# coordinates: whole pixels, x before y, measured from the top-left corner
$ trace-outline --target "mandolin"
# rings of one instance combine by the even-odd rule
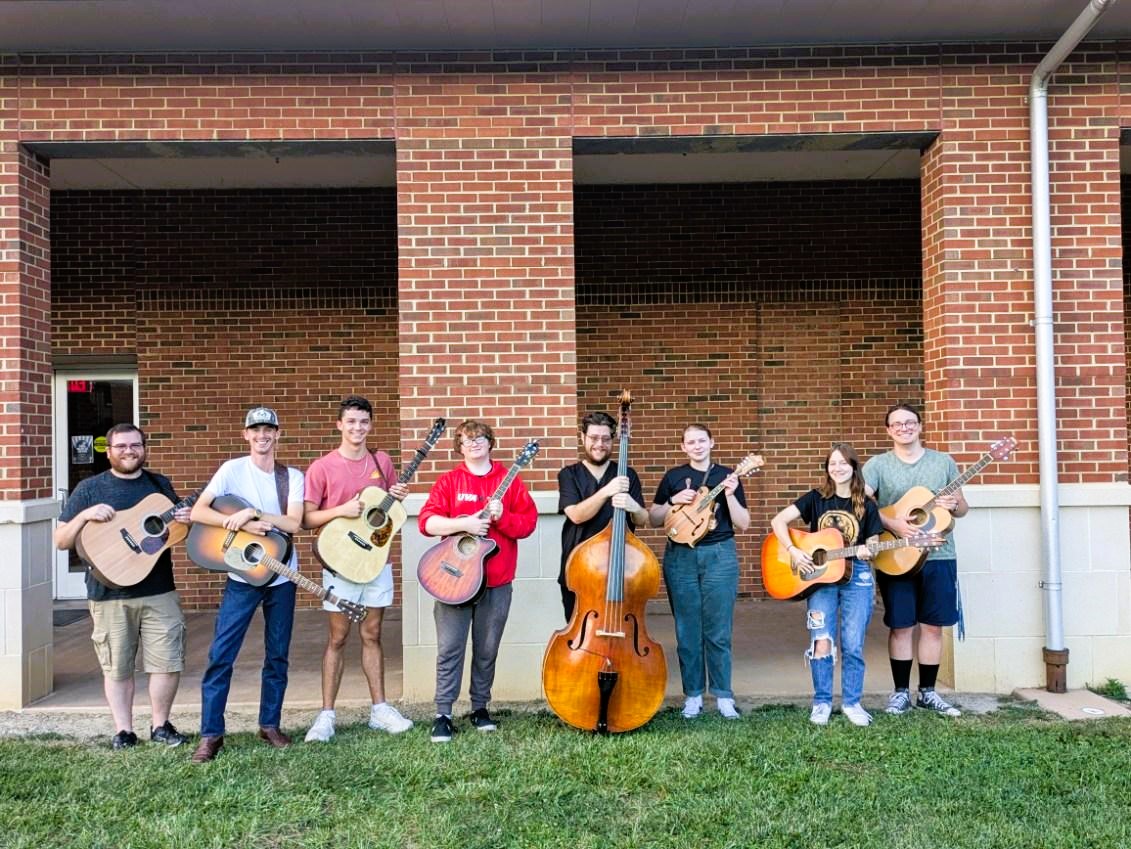
[[[762,580],[767,593],[773,598],[781,600],[804,599],[822,585],[846,583],[851,577],[851,572],[847,567],[847,559],[854,557],[857,546],[844,547],[843,534],[836,528],[827,528],[813,533],[790,527],[789,534],[793,545],[807,553],[817,568],[805,575],[794,565],[788,549],[781,545],[776,535],[772,533],[764,540],[761,553]],[[873,555],[906,547],[913,547],[926,551],[944,545],[944,538],[935,534],[923,534],[907,539],[895,539],[864,544]]]
[[[192,526],[186,541],[186,552],[191,560],[206,570],[228,572],[233,570],[226,559],[226,551],[233,546],[242,549],[252,544],[258,545],[265,555],[285,563],[289,560],[292,552],[291,536],[279,530],[270,530],[264,536],[244,531],[231,531],[223,527],[196,522]],[[247,582],[256,586],[263,586],[273,580],[274,574],[266,563],[258,562],[249,568],[238,572]],[[215,498],[211,504],[212,508],[228,516],[252,506],[239,496],[229,494]]]
[[[448,536],[426,551],[419,561],[417,573],[421,586],[438,601],[451,605],[459,605],[474,600],[485,587],[485,562],[497,552],[497,544],[492,538],[465,533]],[[488,501],[501,499],[518,473],[533,460],[539,449],[538,440],[531,440],[523,449],[506,475]],[[485,507],[478,515],[483,519],[488,515]]]
[[[934,503],[937,497],[955,493],[966,483],[992,462],[1007,459],[1016,448],[1017,442],[1011,435],[994,442],[982,457],[964,472],[935,493],[921,486],[911,488],[896,502],[880,509],[881,515],[891,518],[905,518],[921,533],[940,534],[950,531],[953,524],[953,514]],[[926,559],[927,551],[921,547],[908,546],[893,548],[880,554],[874,564],[879,571],[892,576],[913,575],[920,569]],[[881,542],[895,540],[895,536],[886,531],[880,535]]]
[[[705,486],[700,488],[694,501],[687,504],[674,505],[668,512],[664,520],[665,533],[670,540],[694,547],[716,524],[714,505],[716,498],[724,490],[724,484],[721,482],[709,491]],[[761,456],[751,453],[744,458],[733,471],[736,476],[741,477],[756,471],[766,462]]]
[[[354,583],[367,583],[377,577],[386,565],[395,535],[408,519],[402,503],[379,487],[371,486],[362,490],[358,497],[362,504],[362,511],[358,517],[340,517],[330,520],[320,530],[313,544],[314,554],[328,570]],[[411,480],[419,466],[443,434],[447,421],[441,417],[435,420],[431,431],[421,447],[402,471],[396,483],[404,484]]]
[[[129,509],[116,511],[113,518],[105,522],[86,522],[76,539],[76,548],[81,558],[92,566],[96,578],[105,585],[118,588],[135,585],[147,577],[163,551],[184,539],[189,532],[189,525],[174,521],[174,512],[183,507],[191,507],[200,495],[198,491],[175,503],[161,493],[151,493]]]

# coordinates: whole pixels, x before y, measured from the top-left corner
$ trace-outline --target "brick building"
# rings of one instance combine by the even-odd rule
[[[709,422],[723,463],[757,449],[768,466],[747,484],[755,527],[741,542],[744,595],[761,596],[756,551],[773,512],[815,482],[829,442],[847,439],[865,456],[886,449],[882,412],[897,400],[924,405],[927,441],[970,466],[998,436],[1014,434],[1022,449],[965,488],[975,512],[958,527],[968,639],[951,647],[949,677],[961,689],[1005,691],[1043,681],[1042,544],[1029,100],[1033,70],[1080,11],[1076,2],[1003,2],[955,16],[951,3],[927,2],[913,14],[895,3],[743,2],[713,13],[690,0],[633,4],[539,3],[369,4],[334,18],[303,0],[273,4],[270,23],[255,18],[254,5],[194,4],[195,19],[136,0],[58,8],[0,0],[0,359],[0,539],[9,555],[0,566],[0,688],[17,707],[51,689],[51,599],[76,593],[74,565],[49,546],[58,493],[101,462],[96,436],[111,418],[136,416],[151,436],[151,462],[186,492],[203,484],[220,461],[241,452],[241,412],[256,402],[276,406],[283,421],[282,459],[301,466],[335,445],[334,403],[354,391],[379,404],[376,443],[410,456],[437,415],[496,422],[502,460],[536,436],[544,449],[527,477],[544,515],[521,560],[523,607],[509,628],[510,694],[528,696],[556,605],[556,470],[576,456],[576,417],[630,387],[635,395],[633,461],[649,492],[679,454],[682,425]],[[1131,56],[1131,5],[1115,6],[1057,72],[1049,91],[1056,448],[1069,685],[1131,677],[1131,559],[1128,554],[1127,295],[1122,259],[1124,80]],[[399,566],[407,697],[430,693],[431,604]],[[215,605],[223,577],[198,570],[177,553],[177,580],[190,607]],[[446,439],[422,467],[410,509],[453,459]],[[413,563],[423,541],[408,526],[397,562]],[[303,569],[316,571],[305,539]]]

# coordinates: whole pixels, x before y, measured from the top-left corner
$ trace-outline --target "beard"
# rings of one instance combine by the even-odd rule
[[[136,456],[123,458],[116,455],[110,455],[110,463],[112,470],[120,474],[127,475],[133,474],[139,471],[145,462],[145,451],[140,451]]]

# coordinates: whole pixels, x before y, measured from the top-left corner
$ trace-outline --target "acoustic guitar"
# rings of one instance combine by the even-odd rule
[[[206,570],[222,572],[232,571],[226,559],[226,551],[233,546],[242,549],[252,544],[258,545],[266,556],[285,563],[289,560],[292,552],[292,542],[289,534],[273,529],[263,536],[244,531],[232,531],[222,527],[196,522],[191,527],[186,542],[186,552],[191,560]],[[230,515],[252,506],[240,496],[228,494],[215,498],[210,506],[219,512]],[[252,567],[239,573],[249,584],[263,586],[274,579],[274,573],[265,562],[257,562]]]
[[[224,551],[224,558],[229,570],[246,577],[250,573],[264,567],[272,573],[285,577],[319,598],[335,605],[354,623],[359,623],[366,618],[368,611],[362,604],[343,599],[267,554],[258,542],[250,542],[242,546],[233,544]]]
[[[940,496],[952,495],[987,466],[996,460],[1006,460],[1016,448],[1018,442],[1011,436],[1007,436],[993,443],[982,457],[957,477],[935,493],[921,486],[911,488],[896,502],[879,510],[881,514],[889,518],[905,518],[921,533],[940,534],[949,532],[953,524],[953,517],[950,511],[937,505],[935,500]],[[875,566],[879,571],[892,576],[913,575],[921,568],[926,559],[927,552],[917,547],[910,546],[890,550],[880,554],[875,561]],[[895,540],[894,535],[886,531],[880,535],[881,541]]]
[[[422,587],[437,600],[450,605],[459,605],[474,600],[485,588],[485,562],[497,552],[497,543],[489,537],[463,533],[446,537],[423,554],[418,565],[418,579]],[[530,463],[539,450],[538,440],[531,440],[521,451],[510,470],[488,500],[500,500],[518,473]],[[488,515],[485,507],[477,516],[484,518]]]
[[[671,507],[664,519],[665,533],[670,540],[693,547],[711,530],[716,526],[714,503],[717,497],[724,490],[724,482],[709,490],[704,486],[699,489],[694,501]],[[750,453],[735,468],[733,474],[740,477],[753,473],[763,466],[765,461],[761,456]]]
[[[362,504],[362,511],[358,517],[338,517],[327,522],[320,530],[314,542],[313,551],[321,563],[330,571],[354,583],[367,583],[377,577],[386,565],[394,536],[408,519],[402,503],[375,485],[362,490],[358,497]],[[396,483],[404,484],[411,480],[419,466],[443,434],[447,421],[441,417],[435,420],[431,431],[421,447],[402,471]]]
[[[845,547],[841,531],[835,528],[828,528],[812,533],[790,527],[789,534],[793,545],[807,553],[817,568],[808,574],[803,574],[794,565],[788,549],[781,545],[776,535],[772,533],[764,540],[761,553],[762,582],[771,598],[782,600],[803,599],[823,585],[846,583],[851,577],[851,570],[847,570],[847,559],[855,556],[857,546]],[[944,545],[944,539],[938,535],[924,534],[906,539],[897,539],[864,544],[872,554],[913,546],[927,551]]]
[[[151,493],[129,509],[117,511],[111,520],[104,522],[91,521],[84,525],[76,540],[76,548],[81,558],[92,566],[97,580],[108,586],[118,588],[135,585],[148,576],[162,552],[185,538],[190,526],[174,521],[174,514],[179,508],[191,506],[199,496],[198,491],[174,504],[168,497],[160,493]]]

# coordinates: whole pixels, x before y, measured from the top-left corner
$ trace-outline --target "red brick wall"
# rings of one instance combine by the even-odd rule
[[[759,594],[758,551],[772,515],[823,479],[822,462],[832,441],[849,441],[865,457],[888,446],[882,427],[883,413],[893,401],[921,402],[922,345],[918,239],[918,183],[905,182],[577,187],[578,343],[579,410],[612,409],[622,386],[634,393],[632,463],[642,479],[648,504],[665,469],[687,460],[679,446],[684,426],[691,421],[707,423],[716,441],[714,460],[731,466],[752,450],[765,456],[766,467],[744,483],[752,516],[751,531],[739,535],[742,593]],[[661,557],[664,539],[658,530],[640,534]]]
[[[281,460],[304,469],[314,458],[337,445],[336,404],[345,394],[362,393],[375,404],[374,444],[398,456],[394,198],[391,189],[356,190],[208,192],[61,192],[53,198],[56,353],[93,354],[115,351],[137,354],[142,425],[149,431],[153,468],[169,474],[184,493],[204,484],[221,461],[247,452],[241,434],[244,411],[261,402],[277,408],[282,424]],[[195,568],[178,551],[177,578],[189,606],[214,604],[223,579]],[[318,574],[307,537],[299,548],[304,572]],[[114,345],[102,344],[102,325],[113,329]]]

